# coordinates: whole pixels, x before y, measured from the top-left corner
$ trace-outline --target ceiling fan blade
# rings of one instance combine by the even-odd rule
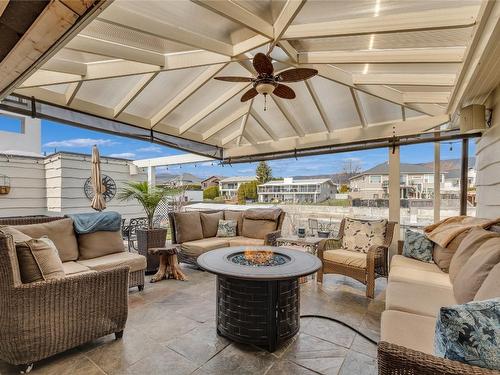
[[[253,98],[258,95],[258,93],[255,88],[252,88],[245,92],[241,98],[241,102],[245,102]]]
[[[285,85],[281,84],[278,84],[275,89],[274,88],[273,94],[279,97],[286,99],[294,99],[296,96],[295,92],[289,87]]]
[[[296,82],[305,80],[310,78],[318,74],[318,72],[316,69],[302,68],[295,68],[287,70],[282,72],[278,75],[280,82]]]
[[[214,77],[214,79],[222,81],[233,82],[252,82],[254,79],[250,77],[246,77],[230,76],[222,76],[218,77]]]
[[[273,74],[274,69],[273,65],[271,61],[265,54],[261,53],[257,53],[254,58],[253,61],[253,65],[255,69],[259,74],[260,75],[264,74],[271,75]]]

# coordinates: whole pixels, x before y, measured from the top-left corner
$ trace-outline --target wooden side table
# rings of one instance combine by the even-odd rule
[[[180,245],[175,244],[171,244],[164,247],[152,248],[148,249],[149,254],[154,255],[158,255],[160,259],[159,267],[157,273],[153,275],[150,281],[152,283],[166,279],[173,279],[185,281],[187,278],[180,269],[177,257],[178,252],[180,248]]]

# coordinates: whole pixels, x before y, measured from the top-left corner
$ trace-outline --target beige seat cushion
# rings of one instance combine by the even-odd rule
[[[181,249],[187,256],[197,257],[203,253],[212,250],[229,246],[228,238],[223,238],[213,237],[211,238],[207,238],[194,241],[185,242],[181,244]]]
[[[227,220],[233,220],[237,222],[237,235],[240,236],[242,231],[243,221],[243,214],[245,214],[241,211],[233,211],[228,210],[224,211],[224,219]]]
[[[479,248],[469,259],[458,273],[453,284],[454,293],[456,299],[459,304],[466,303],[472,301],[491,270],[500,262],[500,237],[495,238],[491,238],[482,244]]]
[[[261,239],[265,239],[266,235],[276,230],[277,224],[275,221],[269,220],[256,220],[245,218],[243,219],[243,223],[241,235],[245,237]]]
[[[121,231],[111,232],[113,231],[100,231],[92,233],[78,235],[77,239],[79,247],[79,259],[81,260],[90,259],[114,253],[124,252],[125,249],[122,237]]]
[[[434,354],[434,337],[436,318],[391,310],[387,310],[382,313],[381,322],[381,341],[383,341],[402,346],[429,354]]]
[[[436,264],[432,263],[425,262],[415,259],[411,258],[401,255],[394,255],[391,260],[390,266],[391,270],[396,267],[406,267],[411,269],[432,272],[436,272],[440,273],[442,272]]]
[[[282,210],[278,208],[272,209],[257,208],[255,209],[249,209],[244,212],[244,218],[246,218],[254,220],[264,220],[277,221],[282,211]]]
[[[112,269],[117,267],[126,265],[130,267],[130,272],[133,272],[143,270],[146,268],[146,258],[143,256],[135,253],[125,252],[111,254],[96,258],[85,260],[79,260],[78,263],[89,268],[93,270],[99,271]]]
[[[66,218],[45,223],[32,224],[26,225],[17,225],[12,227],[14,227],[23,233],[33,238],[39,238],[46,236],[53,241],[58,251],[59,256],[63,262],[77,260],[79,255],[78,250],[78,245],[75,233],[73,227],[73,220],[70,218]]]
[[[392,281],[388,283],[386,290],[386,310],[395,310],[433,317],[437,317],[440,307],[454,305],[456,302],[452,289],[414,283],[398,282]]]
[[[78,274],[82,273],[86,273],[92,270],[89,270],[91,269],[87,267],[74,261],[69,261],[71,262],[66,262],[62,263],[63,270],[66,275],[66,276]]]
[[[389,277],[388,278],[389,282],[399,282],[412,283],[452,290],[452,285],[448,274],[439,270],[435,271],[433,270],[411,269],[413,268],[398,266],[400,267],[392,267],[389,273]]]
[[[325,260],[342,264],[362,268],[366,268],[367,260],[367,254],[362,252],[346,250],[342,249],[336,249],[334,250],[328,250],[323,252],[323,256]]]
[[[457,275],[469,259],[479,248],[484,242],[491,238],[500,237],[500,233],[491,232],[481,228],[472,228],[468,233],[468,234],[461,242],[451,260],[449,270],[450,279],[452,283],[453,283]]]
[[[192,212],[180,212],[174,213],[175,230],[177,243],[181,243],[198,240],[203,238],[203,232],[201,222],[200,213],[196,211]]]
[[[264,240],[260,239],[250,238],[242,236],[237,236],[235,237],[230,237],[226,239],[229,241],[229,246],[263,246],[264,244]]]
[[[342,248],[345,250],[352,250],[367,253],[370,247],[374,245],[383,245],[387,227],[387,220],[358,220],[347,218],[345,218],[344,230],[344,234],[342,238]]]
[[[200,215],[201,222],[203,235],[204,238],[215,237],[217,233],[219,221],[224,219],[224,215],[223,211],[213,213],[205,213],[201,212]]]
[[[496,298],[500,298],[500,263],[498,263],[489,273],[476,294],[474,298],[475,301],[480,301],[488,299]]]
[[[448,244],[446,248],[444,248],[439,245],[435,244],[433,251],[433,260],[443,272],[448,272],[451,260],[461,242],[467,235],[469,231],[465,231],[456,237]]]

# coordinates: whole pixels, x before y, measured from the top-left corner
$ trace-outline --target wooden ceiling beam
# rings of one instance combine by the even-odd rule
[[[81,80],[80,82],[72,84],[68,89],[66,95],[69,96],[66,103],[67,106],[71,106],[77,95],[79,90],[81,89],[83,83]]]
[[[250,101],[249,107],[249,111],[244,115],[241,121],[240,130],[240,132],[236,143],[238,147],[241,143],[242,138],[245,131],[246,126],[248,122],[248,119],[250,115],[250,112],[252,109],[254,101],[254,99],[253,97]]]
[[[353,74],[352,76],[354,85],[400,85],[423,86],[453,86],[456,78],[455,74]]]
[[[234,111],[232,113],[203,133],[202,132],[202,137],[203,141],[204,141],[212,137],[222,131],[236,121],[245,115],[248,111],[249,106],[249,102],[245,107],[245,105],[241,106]]]
[[[352,51],[330,51],[306,52],[298,54],[298,62],[301,64],[355,64],[378,63],[457,63],[462,62],[465,51],[465,47],[448,47],[446,48],[433,48],[395,49]]]
[[[294,117],[285,107],[285,103],[282,102],[279,98],[274,95],[269,95],[269,96],[274,102],[280,111],[293,129],[297,136],[303,137],[305,134],[305,132],[297,121]]]
[[[257,123],[268,135],[270,137],[275,141],[279,141],[279,137],[276,134],[263,118],[254,110],[250,110],[250,115],[254,118]]]
[[[356,18],[306,24],[290,25],[284,34],[282,39],[297,39],[331,37],[402,32],[469,27],[473,26],[476,21],[475,16],[478,10],[478,6],[467,6],[453,9],[451,8],[441,11],[437,9],[423,11],[389,15],[381,15],[377,17]]]
[[[269,47],[269,54],[281,39],[283,35],[286,31],[297,15],[305,4],[306,0],[287,0],[276,20],[273,26],[274,29],[273,34],[273,39]]]
[[[223,69],[227,64],[221,64],[208,67],[208,68],[196,77],[186,86],[172,99],[164,106],[150,119],[152,128],[154,127],[185,101]]]
[[[227,91],[222,95],[215,100],[179,127],[179,134],[181,135],[189,130],[193,127],[199,122],[223,105],[235,96],[245,89],[249,87],[249,84],[246,83],[242,84],[237,84]]]
[[[145,16],[119,6],[115,6],[112,12],[103,13],[99,18],[100,20],[140,32],[187,45],[197,49],[201,49],[229,56],[233,56],[233,48],[231,44],[209,37],[205,35],[196,33],[187,29],[162,22],[160,18],[154,18]]]
[[[56,58],[52,58],[46,63],[41,67],[41,69],[54,72],[70,74],[84,76],[87,74],[87,65],[83,63],[75,62]]]
[[[441,104],[448,103],[451,93],[447,91],[443,92],[403,92],[403,99],[405,103],[434,103]]]
[[[309,93],[322,120],[323,124],[325,128],[328,132],[332,132],[334,129],[327,117],[321,101],[312,84],[309,80],[306,80],[305,83],[307,89]]]
[[[368,125],[363,107],[360,99],[359,98],[357,90],[356,90],[351,87],[350,90],[351,95],[361,124],[363,128],[366,128]]]
[[[140,78],[139,80],[120,101],[114,108],[114,118],[117,118],[143,91],[154,79],[158,76],[159,72],[154,72],[156,73],[147,74]]]

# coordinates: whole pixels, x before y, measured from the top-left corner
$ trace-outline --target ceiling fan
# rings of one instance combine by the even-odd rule
[[[276,75],[273,74],[274,68],[272,63],[269,57],[262,53],[257,53],[253,60],[253,65],[258,74],[258,77],[247,77],[229,76],[213,77],[217,80],[232,82],[253,82],[253,87],[244,93],[241,98],[241,102],[245,102],[253,98],[259,94],[263,94],[265,99],[270,93],[284,99],[294,99],[296,96],[295,92],[289,87],[280,82],[297,82],[305,80],[317,75],[318,71],[314,69],[304,68],[294,68],[286,70]]]

